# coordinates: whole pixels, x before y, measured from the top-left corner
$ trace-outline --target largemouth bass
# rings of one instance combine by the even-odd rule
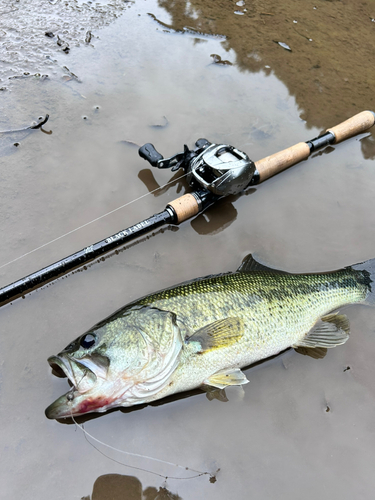
[[[292,274],[268,268],[257,262],[249,254],[236,272],[196,279],[145,297],[124,307],[76,339],[57,355],[47,359],[52,368],[68,377],[72,385],[71,390],[46,408],[46,417],[55,419],[85,414],[91,412],[103,412],[113,407],[128,406],[150,402],[172,394],[201,387],[222,389],[231,385],[242,385],[249,381],[240,369],[291,347],[302,353],[318,358],[324,356],[327,349],[345,343],[349,336],[349,326],[346,315],[331,312],[345,304],[361,302],[374,303],[375,289],[375,259],[333,272],[317,274]]]

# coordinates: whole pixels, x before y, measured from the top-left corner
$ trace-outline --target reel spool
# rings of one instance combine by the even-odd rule
[[[202,189],[219,197],[238,194],[251,184],[256,173],[255,163],[243,152],[232,146],[221,144],[219,145],[211,143],[207,140],[202,138],[197,140],[195,144],[196,149],[190,150],[185,144],[183,152],[166,159],[158,152],[152,144],[148,143],[143,146],[139,149],[139,155],[146,160],[153,166],[159,168],[171,168],[173,172],[182,167],[187,175],[187,180],[190,186],[194,189]]]

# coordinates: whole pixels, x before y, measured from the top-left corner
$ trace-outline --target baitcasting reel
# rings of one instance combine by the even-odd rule
[[[184,151],[169,158],[165,158],[158,152],[152,144],[148,143],[142,146],[139,150],[139,155],[146,160],[153,166],[159,168],[171,168],[173,172],[182,167],[185,171],[189,185],[194,189],[200,188],[213,194],[220,197],[237,194],[244,190],[250,184],[254,182],[256,175],[256,168],[254,162],[243,152],[230,145],[216,144],[211,143],[207,140],[202,138],[195,142],[196,149],[190,150],[185,144]]]
[[[299,162],[308,158],[312,152],[332,144],[336,144],[368,129],[375,124],[375,113],[371,111],[364,111],[329,129],[323,135],[305,142],[301,142],[253,163],[246,154],[229,145],[215,145],[204,139],[200,139],[195,143],[196,149],[190,151],[186,145],[183,152],[166,159],[149,143],[139,148],[139,154],[153,166],[160,168],[170,168],[174,171],[183,168],[191,185],[194,191],[169,202],[164,211],[153,215],[105,239],[87,247],[63,259],[0,289],[0,304],[10,300],[59,276],[107,252],[165,224],[178,224],[197,215],[224,196],[237,194],[250,185],[255,185]]]

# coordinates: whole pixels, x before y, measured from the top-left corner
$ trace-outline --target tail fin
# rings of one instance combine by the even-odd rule
[[[361,282],[367,286],[368,290],[368,294],[364,302],[371,305],[375,305],[375,259],[371,259],[364,262],[356,264],[350,267],[354,270],[360,273],[361,277]]]

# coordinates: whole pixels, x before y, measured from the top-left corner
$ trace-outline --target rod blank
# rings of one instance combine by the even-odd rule
[[[107,238],[85,248],[73,254],[19,280],[0,289],[0,303],[10,300],[24,293],[66,273],[77,267],[82,265],[107,252],[165,224],[174,222],[175,216],[172,210],[165,209],[164,211],[154,215]]]
[[[168,204],[165,210],[148,218],[101,241],[87,247],[61,260],[0,289],[0,304],[6,302],[51,280],[109,251],[165,224],[180,223],[196,215],[217,201],[221,196],[215,195],[206,189],[200,189],[191,194],[186,194]],[[358,133],[363,132],[373,126],[375,121],[375,113],[371,111],[364,111],[329,129],[326,133],[319,137],[306,142],[301,142],[291,147],[255,162],[257,177],[257,183],[261,182],[308,157],[311,152],[327,145],[340,142]]]

